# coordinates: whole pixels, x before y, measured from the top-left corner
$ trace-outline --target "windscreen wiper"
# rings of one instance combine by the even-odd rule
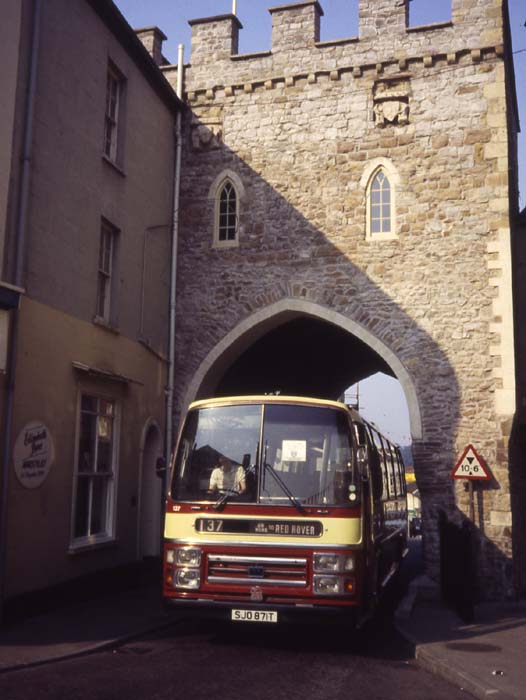
[[[269,470],[276,480],[293,505],[301,514],[305,514],[306,510],[293,494],[288,487],[275,470],[270,464],[265,462],[264,467],[265,470]]]
[[[234,490],[229,489],[227,490],[223,490],[223,492],[216,502],[214,503],[213,508],[215,510],[221,510],[224,505],[228,502],[231,497],[239,495],[239,492]]]

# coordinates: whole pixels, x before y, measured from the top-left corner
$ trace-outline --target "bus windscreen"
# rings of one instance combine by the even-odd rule
[[[272,505],[295,506],[302,504],[330,506],[353,506],[359,503],[359,480],[354,457],[351,428],[345,412],[332,408],[283,403],[285,404],[253,404],[196,408],[188,413],[177,453],[171,494],[176,501],[213,501],[220,504],[229,501]]]

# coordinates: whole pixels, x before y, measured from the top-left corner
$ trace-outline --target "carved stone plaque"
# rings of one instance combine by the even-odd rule
[[[388,124],[401,125],[407,124],[409,120],[409,103],[410,87],[409,78],[402,76],[383,79],[376,82],[373,89],[373,108],[375,124],[378,126],[384,126]]]
[[[191,128],[191,143],[194,150],[203,151],[218,149],[222,146],[223,140],[223,123],[222,114],[215,111],[201,114],[194,113],[192,117]]]

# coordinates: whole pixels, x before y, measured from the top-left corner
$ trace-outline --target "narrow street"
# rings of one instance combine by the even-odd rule
[[[470,697],[466,692],[419,669],[413,659],[413,649],[397,633],[392,622],[392,614],[408,579],[419,571],[419,540],[412,540],[410,554],[399,579],[392,588],[377,618],[362,632],[347,631],[343,628],[311,626],[280,627],[245,624],[223,625],[184,619],[168,628],[105,651],[66,661],[0,675],[0,695],[3,700],[26,700],[29,696],[42,700],[79,700],[96,698],[102,700],[127,697],[139,700],[186,698],[198,700],[219,694],[229,700],[249,697],[253,700],[272,698],[335,700],[366,697],[370,700],[418,700],[425,698],[455,700]]]
[[[180,698],[200,700],[220,693],[222,697],[233,700],[249,697],[253,700],[272,698],[346,699],[366,697],[372,700],[420,700],[424,698],[455,700],[468,697],[466,693],[417,668],[408,645],[394,632],[388,620],[383,620],[365,635],[351,636],[324,629],[258,629],[194,624],[187,622],[158,634],[145,637],[108,651],[29,670],[10,673],[0,677],[0,694],[3,700],[25,700],[30,697],[46,700],[67,700],[128,698],[153,700]]]

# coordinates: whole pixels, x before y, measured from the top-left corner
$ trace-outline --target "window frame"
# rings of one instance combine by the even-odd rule
[[[391,233],[393,228],[392,215],[392,189],[388,175],[383,168],[378,168],[372,176],[369,193],[370,223],[371,230],[370,235],[375,237]],[[378,223],[379,229],[375,228]],[[376,194],[378,201],[375,201]]]
[[[218,219],[217,226],[217,241],[219,245],[224,246],[234,243],[237,239],[239,227],[239,211],[237,193],[233,183],[228,177],[219,191],[217,205],[218,209],[217,214]]]
[[[214,181],[209,192],[209,196],[214,202],[214,215],[213,248],[227,248],[238,247],[240,243],[240,236],[242,231],[241,220],[241,216],[242,204],[245,198],[245,190],[242,182],[238,175],[232,171],[226,170],[221,173]],[[221,207],[222,201],[222,194],[227,186],[231,187],[235,195],[235,218],[236,226],[234,238],[221,240],[220,235],[222,226],[221,222],[222,212]],[[227,211],[223,216],[228,215]]]
[[[97,269],[97,285],[95,315],[94,320],[108,326],[117,327],[117,307],[118,251],[120,230],[106,219],[101,217]]]
[[[120,447],[121,415],[120,402],[117,397],[97,389],[83,388],[78,391],[73,472],[73,483],[71,509],[70,552],[115,541],[116,537],[117,499]],[[109,418],[108,414],[101,412],[101,401],[112,405],[111,424],[111,445],[110,449],[111,461],[109,471],[98,472],[96,467],[100,448],[100,437],[97,433],[100,418]],[[94,452],[92,456],[92,470],[81,471],[80,466],[81,435],[84,415],[94,416],[95,440]],[[100,532],[90,532],[94,513],[93,484],[103,479],[105,483],[104,496],[100,514],[105,528]],[[76,534],[78,512],[81,506],[79,502],[79,485],[81,478],[89,481],[88,508],[86,515],[87,533],[80,535]],[[83,408],[83,398],[96,399],[96,412]]]
[[[121,168],[123,157],[123,144],[122,140],[125,106],[125,94],[126,78],[110,59],[108,63],[106,75],[106,85],[104,119],[103,157],[113,164]]]
[[[376,159],[369,164],[364,173],[361,180],[361,186],[365,188],[366,227],[365,236],[366,240],[371,241],[385,241],[398,239],[398,230],[396,206],[397,192],[399,188],[400,180],[398,173],[392,164],[385,159]],[[373,202],[373,188],[380,173],[383,175],[388,184],[389,198],[389,226],[386,230],[373,231],[373,220],[377,220],[373,215],[373,207],[379,206],[383,207],[383,202]],[[381,189],[380,195],[386,190]],[[382,216],[379,220],[383,220]]]
[[[230,178],[226,177],[221,184],[217,193],[215,205],[215,212],[214,243],[216,247],[234,247],[239,245],[239,199],[235,185]],[[230,188],[234,198],[234,212],[229,210],[223,211],[223,195],[227,188]],[[222,229],[225,229],[227,234],[229,233],[230,220],[233,215],[235,221],[233,238],[221,238]],[[229,196],[227,196],[226,205],[228,207],[231,201]],[[226,224],[222,223],[226,217]]]

